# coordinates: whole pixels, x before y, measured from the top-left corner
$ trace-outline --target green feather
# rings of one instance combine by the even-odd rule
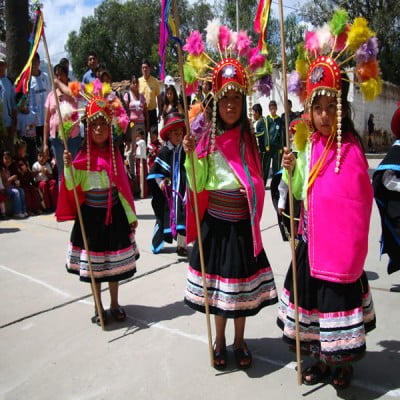
[[[63,126],[64,136],[62,136],[62,130],[60,130],[59,135],[60,135],[62,140],[65,138],[66,139],[68,139],[69,136],[74,124],[73,123],[71,120],[68,120],[63,122]]]
[[[195,82],[197,78],[195,70],[190,64],[186,63],[185,63],[183,67],[184,69],[184,79],[186,83],[191,84]]]
[[[334,36],[337,36],[341,34],[345,28],[349,18],[348,12],[342,9],[340,9],[335,11],[329,24],[331,31]]]

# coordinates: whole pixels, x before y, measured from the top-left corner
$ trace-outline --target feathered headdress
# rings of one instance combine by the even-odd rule
[[[376,35],[368,26],[367,20],[362,17],[355,18],[352,24],[348,21],[349,17],[345,10],[336,10],[329,22],[313,31],[306,32],[304,43],[298,45],[298,57],[296,61],[295,71],[290,74],[288,86],[289,92],[296,94],[309,110],[315,95],[329,95],[337,98],[337,158],[335,172],[339,174],[341,155],[340,151],[341,145],[341,126],[342,116],[341,103],[343,74],[351,62],[355,63],[354,72],[354,84],[358,85],[365,100],[371,101],[379,95],[382,85],[377,58],[378,48]]]
[[[184,65],[184,80],[189,87],[197,87],[199,81],[211,81],[214,101],[213,131],[214,132],[216,123],[215,114],[218,100],[229,90],[233,89],[244,95],[249,95],[253,89],[257,89],[264,94],[268,95],[272,87],[270,76],[272,72],[272,67],[265,55],[261,54],[257,47],[251,47],[251,40],[245,31],[235,32],[220,23],[218,18],[208,22],[206,29],[206,42],[204,42],[201,33],[193,30],[186,40],[183,50],[187,52],[186,61]],[[214,60],[210,54],[219,55],[218,60]],[[263,82],[255,87],[255,82],[259,80]],[[207,47],[209,53],[205,52]]]
[[[123,106],[120,100],[113,92],[110,84],[106,82],[101,82],[97,77],[94,81],[85,85],[75,81],[69,82],[68,87],[72,95],[77,98],[82,96],[90,105],[90,101],[95,98],[97,99],[101,98],[106,102],[111,112],[110,118],[106,120],[110,123],[113,128],[113,133],[117,136],[122,135],[126,130],[129,123],[129,119]],[[61,112],[63,119],[64,133],[67,138],[74,124],[78,123],[79,120],[76,113],[71,113],[69,109],[61,107]],[[86,107],[85,109],[77,110],[83,112],[81,120],[88,118],[88,108]]]

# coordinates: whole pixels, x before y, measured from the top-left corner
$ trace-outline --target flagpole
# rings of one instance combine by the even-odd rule
[[[201,269],[203,288],[206,320],[209,352],[211,366],[214,366],[214,357],[212,343],[211,325],[210,321],[209,300],[207,286],[202,237],[201,232],[196,183],[194,169],[194,164],[193,153],[188,153],[191,167],[190,171],[193,188],[193,195],[195,216],[197,233],[197,237],[199,252]],[[186,129],[187,134],[191,136],[188,114],[188,107],[186,95],[186,91],[184,79],[183,62],[182,50],[180,44],[177,44],[179,67],[179,71],[181,78],[181,86],[184,106],[184,110]],[[176,26],[177,36],[179,39],[179,17],[177,7],[177,1],[173,0],[173,13]]]
[[[81,232],[88,263],[91,282],[92,293],[94,298],[96,311],[99,318],[102,330],[104,330],[104,322],[98,293],[96,289],[96,284],[93,273],[86,233],[81,212],[78,196],[75,184],[75,180],[72,168],[70,166],[71,178],[73,188],[73,192],[76,205]],[[65,150],[68,150],[67,141],[64,130],[60,108],[59,100],[58,98],[54,81],[54,76],[46,38],[43,25],[43,31],[42,35],[47,61],[49,68],[50,79],[52,84],[52,89],[56,105],[59,123],[59,138],[61,135]],[[42,11],[43,24],[44,26],[44,17]],[[62,174],[62,171],[58,172]]]
[[[293,203],[292,178],[292,171],[288,170],[289,173],[288,188],[290,222],[290,232],[291,230],[290,240],[292,259],[292,270],[293,292],[294,301],[295,321],[296,356],[297,366],[297,374],[298,384],[301,385],[302,383],[301,355],[300,350],[300,333],[299,322],[298,301],[297,278],[297,265],[295,243],[294,205]],[[284,21],[282,0],[279,0],[280,31],[281,41],[282,71],[282,77],[284,93],[285,119],[286,145],[290,146],[289,130],[288,95],[286,71],[287,67],[285,43]]]

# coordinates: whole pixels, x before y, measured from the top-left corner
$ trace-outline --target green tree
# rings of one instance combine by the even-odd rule
[[[238,1],[239,19],[239,30],[246,30],[248,33],[253,35],[253,25],[258,3],[258,0],[224,0],[222,7],[222,13],[221,20],[226,24],[233,30],[237,30],[236,21],[237,21],[236,14],[237,9],[236,4]]]
[[[398,67],[398,61],[400,58],[400,2],[397,0],[349,0],[345,2],[342,0],[314,0],[306,3],[301,9],[300,14],[305,21],[309,22],[315,26],[321,26],[332,14],[334,9],[341,7],[345,8],[349,13],[351,19],[361,15],[369,21],[370,26],[377,34],[380,50],[379,57],[382,74],[383,79],[396,84],[400,84],[400,70]]]
[[[132,74],[140,76],[141,60],[147,57],[157,71],[158,59],[153,48],[153,44],[158,44],[160,15],[160,3],[156,0],[144,0],[128,1],[124,3],[114,0],[102,2],[96,9],[93,16],[83,18],[79,33],[75,31],[70,33],[66,46],[75,75],[80,78],[87,68],[87,53],[92,50],[98,54],[99,61],[109,69],[114,80],[129,79]]]

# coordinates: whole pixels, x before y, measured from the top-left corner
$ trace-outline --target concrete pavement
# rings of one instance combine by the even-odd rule
[[[247,320],[246,332],[247,342],[254,355],[254,366],[247,371],[236,371],[232,352],[229,356],[227,371],[219,372],[209,366],[205,316],[182,305],[187,262],[177,256],[174,247],[168,245],[163,253],[154,256],[150,250],[150,240],[154,222],[150,199],[136,201],[139,223],[137,239],[141,254],[137,264],[138,272],[134,278],[121,284],[120,301],[127,311],[128,320],[121,324],[113,323],[104,331],[89,322],[93,311],[93,302],[88,285],[78,281],[77,277],[66,273],[64,267],[66,247],[72,222],[56,223],[53,215],[43,215],[21,220],[0,221],[0,278],[1,282],[0,335],[0,399],[192,399],[310,399],[400,399],[400,293],[389,291],[400,287],[400,273],[389,276],[386,271],[386,256],[379,261],[380,220],[374,205],[370,234],[370,248],[365,268],[370,279],[377,315],[377,329],[369,334],[367,339],[368,353],[356,366],[352,387],[337,394],[331,385],[297,386],[294,358],[281,339],[281,333],[275,323],[277,306],[263,309],[258,315]],[[290,246],[281,240],[270,196],[267,190],[262,227],[264,244],[280,293],[290,260]],[[227,344],[232,342],[233,327],[230,321],[227,327]],[[379,163],[380,159],[370,159],[371,173]],[[107,290],[103,293],[104,305],[110,304]]]

